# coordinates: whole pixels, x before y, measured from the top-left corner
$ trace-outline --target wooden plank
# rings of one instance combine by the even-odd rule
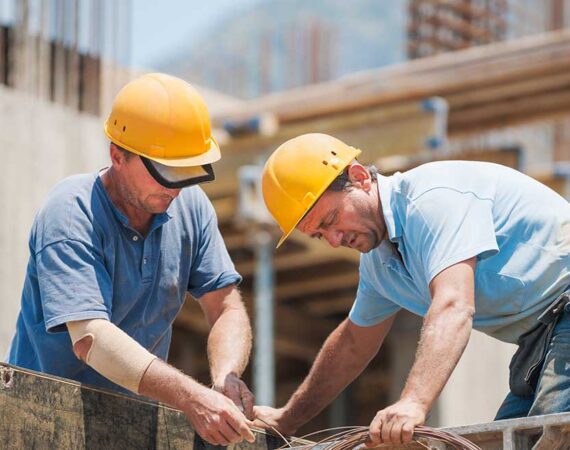
[[[148,401],[141,397],[131,397],[82,385],[72,381],[26,370],[0,363],[0,448],[43,449],[88,449],[92,450],[151,449],[207,449],[212,447],[195,434],[182,412]],[[236,447],[241,449],[264,450],[276,448],[283,444],[280,440],[255,429],[256,440],[254,444],[243,443]]]
[[[570,89],[531,96],[515,98],[450,113],[449,122],[449,135],[478,131],[485,129],[500,128],[517,124],[543,120],[547,118],[567,116],[570,109]]]
[[[498,99],[508,97],[515,98],[521,96],[526,96],[536,94],[542,92],[570,88],[570,73],[566,70],[561,72],[552,73],[536,79],[532,78],[528,79],[517,80],[506,85],[502,84],[479,89],[472,91],[462,91],[456,94],[450,94],[445,97],[448,102],[451,109],[455,111],[468,106],[486,104],[489,102],[494,102]]]

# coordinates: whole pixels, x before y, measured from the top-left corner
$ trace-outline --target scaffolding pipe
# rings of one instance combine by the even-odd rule
[[[272,256],[273,250],[273,240],[271,234],[264,230],[260,230],[254,234],[254,242],[256,257],[256,269],[254,283],[255,334],[254,371],[253,378],[256,404],[270,406],[274,406],[275,400],[275,368],[274,345],[274,313]]]

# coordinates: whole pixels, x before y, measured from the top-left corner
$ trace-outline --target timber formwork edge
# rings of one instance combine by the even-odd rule
[[[93,450],[152,449],[162,450],[179,449],[201,450],[219,448],[208,444],[195,433],[181,412],[163,405],[137,398],[88,387],[72,381],[43,374],[0,363],[0,449],[86,449]],[[237,450],[271,450],[283,445],[282,439],[260,432],[256,432],[256,441],[252,444],[245,442],[230,447]]]

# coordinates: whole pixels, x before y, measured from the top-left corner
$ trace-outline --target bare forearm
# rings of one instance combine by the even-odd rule
[[[247,365],[250,355],[252,342],[250,321],[244,308],[240,301],[238,305],[229,307],[222,313],[212,327],[208,340],[208,353],[212,379],[214,383],[218,380],[226,376],[231,373],[241,376]]]
[[[183,409],[182,401],[186,402],[199,401],[200,394],[207,388],[163,361],[159,359],[155,359],[148,368],[142,378],[139,387],[139,393],[145,396],[164,403],[179,409]]]
[[[150,365],[144,375],[139,386],[139,392],[144,395],[175,407],[184,412],[198,434],[214,445],[227,445],[246,439],[251,443],[255,439],[249,428],[244,416],[238,410],[231,400],[199,383],[158,359],[155,359]]]
[[[432,407],[458,362],[467,344],[472,328],[472,310],[468,308],[460,308],[450,307],[443,310],[434,310],[429,312],[425,319],[415,361],[402,394],[402,399],[408,399],[423,405],[427,411]]]
[[[307,377],[284,407],[284,415],[289,428],[296,429],[314,417],[336,397],[344,388],[360,374],[377,351],[382,341],[378,341],[368,346],[363,346],[358,343],[348,329],[348,320],[346,320],[328,337],[318,355]]]

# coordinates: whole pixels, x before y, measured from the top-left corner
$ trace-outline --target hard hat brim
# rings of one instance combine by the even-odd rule
[[[194,156],[182,158],[162,158],[148,155],[126,144],[116,137],[113,136],[109,127],[108,121],[106,121],[104,125],[104,132],[111,141],[122,148],[145,158],[155,161],[163,165],[173,167],[183,167],[200,166],[213,163],[221,159],[221,152],[218,144],[212,135],[210,138],[210,146],[208,150],[201,154]]]
[[[204,153],[196,156],[176,159],[168,158],[170,159],[164,158],[153,157],[146,155],[141,155],[153,161],[155,161],[163,165],[173,167],[185,167],[200,166],[213,163],[221,159],[221,152],[219,146],[213,137],[211,139],[210,148]]]

